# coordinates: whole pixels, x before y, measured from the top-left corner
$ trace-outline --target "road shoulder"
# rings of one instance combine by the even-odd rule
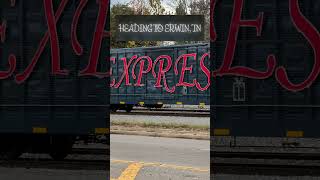
[[[150,126],[148,127],[137,124],[125,125],[124,125],[115,124],[111,125],[111,134],[135,135],[144,136],[161,137],[178,138],[191,139],[206,140],[210,140],[209,129],[205,128],[198,128],[185,126],[177,127],[174,126],[170,128],[171,127],[165,127],[161,125],[157,126],[157,125]]]

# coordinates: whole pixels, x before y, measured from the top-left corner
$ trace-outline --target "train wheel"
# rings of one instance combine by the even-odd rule
[[[132,111],[133,107],[133,105],[127,105],[125,110],[127,111],[125,112],[129,112],[128,113]]]
[[[112,105],[111,104],[110,109],[112,112],[117,112],[118,108],[119,110],[118,106],[114,105]]]
[[[19,158],[22,154],[22,152],[20,150],[16,149],[12,149],[11,151],[1,152],[0,158],[6,160],[15,160]]]
[[[59,152],[51,152],[50,155],[53,159],[58,161],[63,160],[68,156],[69,152],[63,151]]]
[[[6,139],[0,139],[2,140],[2,144],[0,146],[0,159],[7,160],[13,160],[17,159],[21,156],[25,149],[25,147],[24,142],[22,142],[15,137],[9,137]]]
[[[73,138],[69,137],[61,137],[57,138],[53,137],[51,140],[51,152],[48,154],[55,160],[61,160],[65,159],[72,150],[72,147],[74,143]]]
[[[159,109],[163,107],[163,104],[156,104],[155,107],[157,109]]]

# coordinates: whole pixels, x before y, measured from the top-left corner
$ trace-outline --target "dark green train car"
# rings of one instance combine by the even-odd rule
[[[124,108],[130,111],[134,105],[140,105],[148,107],[160,107],[165,104],[209,105],[210,94],[209,49],[209,44],[191,44],[189,45],[165,46],[141,48],[112,49],[111,54],[110,65],[112,69],[112,74],[110,82],[111,90],[111,105],[114,111],[120,108]]]
[[[23,1],[8,1],[0,1],[1,31],[0,55],[1,57],[0,72],[0,152],[10,158],[18,157],[22,152],[33,152],[50,153],[53,158],[62,159],[69,153],[76,137],[87,138],[93,134],[104,134],[108,132],[108,114],[109,94],[106,78],[99,78],[89,75],[78,75],[83,70],[88,66],[94,44],[102,47],[98,59],[97,71],[105,71],[109,69],[105,60],[109,55],[108,38],[103,37],[102,42],[94,42],[94,37],[97,33],[98,16],[108,13],[108,0],[97,1],[89,0],[83,9],[79,8],[79,0],[68,0],[46,1],[41,0]],[[51,73],[59,60],[61,70],[69,70],[68,75],[55,74]],[[83,51],[76,51],[75,45],[80,45]],[[15,56],[15,65],[10,73],[9,70],[14,61]],[[105,29],[107,32],[109,25],[105,19]],[[107,11],[101,12],[104,8]]]

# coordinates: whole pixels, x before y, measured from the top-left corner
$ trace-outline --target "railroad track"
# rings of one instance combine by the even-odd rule
[[[212,166],[212,170],[213,174],[226,174],[247,175],[253,175],[274,176],[320,176],[320,166],[308,165],[287,165],[265,164],[253,164],[255,163],[248,164],[240,163],[236,164],[236,163],[232,164],[226,163],[214,163],[210,166]]]
[[[320,175],[320,153],[283,153],[261,152],[254,152],[250,153],[246,152],[213,152],[211,162],[212,169],[214,174],[228,174],[251,175],[256,175],[279,176],[295,176]]]
[[[210,113],[209,111],[201,110],[179,110],[173,109],[153,110],[135,109],[130,112],[116,111],[118,112],[111,112],[111,114],[124,115],[147,115],[166,116],[172,116],[189,117],[210,117]]]
[[[136,108],[133,110],[143,110],[147,111],[145,110],[154,111],[159,111],[174,112],[208,112],[209,114],[210,110],[208,109],[195,109],[179,108],[164,108],[154,109],[150,108],[152,109],[142,108]]]
[[[312,153],[292,152],[288,153],[276,152],[220,152],[215,151],[211,153],[214,157],[223,158],[237,158],[256,159],[274,159],[301,160],[320,160],[320,152],[318,153]]]
[[[71,154],[64,160],[58,161],[47,157],[47,155],[35,154],[30,154],[25,156],[23,155],[19,158],[15,160],[10,160],[0,159],[0,167],[15,168],[32,168],[53,169],[76,170],[104,170],[109,169],[109,160],[108,162],[109,157],[107,157],[108,153],[108,149],[104,148],[88,148],[76,147],[78,148],[73,148]],[[82,155],[84,155],[91,155],[88,157]]]
[[[98,148],[73,148],[71,154],[89,155],[108,155],[108,149]]]

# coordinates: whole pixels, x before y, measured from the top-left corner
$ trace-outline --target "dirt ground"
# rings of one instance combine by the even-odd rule
[[[112,125],[111,128],[111,134],[115,134],[136,135],[150,136],[159,137],[166,137],[179,138],[194,139],[209,140],[210,138],[209,131],[207,130],[198,129],[184,128],[171,128],[151,127],[130,126],[126,126]]]

